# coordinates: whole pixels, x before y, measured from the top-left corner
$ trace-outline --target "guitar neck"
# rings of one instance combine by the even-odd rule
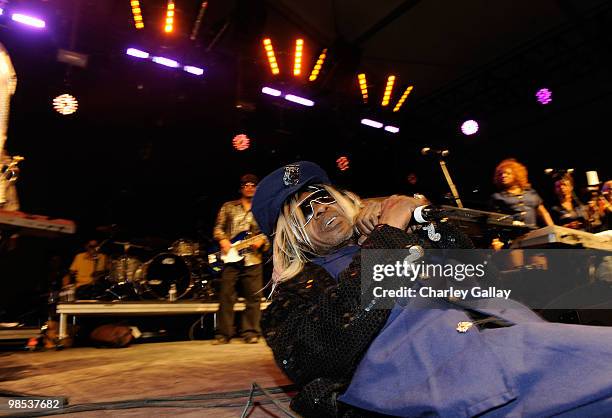
[[[257,235],[242,241],[232,246],[237,250],[238,251],[248,247],[263,236],[263,234],[259,234]]]

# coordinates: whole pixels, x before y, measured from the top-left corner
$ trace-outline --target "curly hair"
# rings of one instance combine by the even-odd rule
[[[498,189],[504,189],[504,186],[501,182],[500,175],[504,170],[509,169],[511,170],[515,178],[515,182],[512,186],[517,185],[522,189],[527,189],[531,187],[531,186],[528,180],[528,172],[526,166],[520,163],[514,158],[510,158],[502,161],[497,165],[495,169],[493,181]]]

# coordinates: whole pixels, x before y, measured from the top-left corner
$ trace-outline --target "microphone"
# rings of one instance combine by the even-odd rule
[[[412,218],[415,221],[420,224],[429,223],[445,218],[446,214],[444,210],[440,208],[433,205],[422,205],[415,208]]]
[[[447,214],[445,210],[437,206],[429,204],[422,204],[424,205],[417,206],[413,212],[412,217],[410,224],[417,223],[421,224],[424,223],[428,223],[446,218]],[[363,199],[362,202],[382,202],[390,196],[382,196],[371,198]],[[417,199],[417,193],[413,196]],[[426,201],[422,203],[426,203]]]
[[[433,241],[440,241],[441,235],[435,232],[434,224],[431,222],[439,220],[447,217],[445,211],[437,206],[427,204],[416,207],[412,214],[411,218],[408,224],[408,227],[413,226],[416,224],[429,224],[422,227],[426,232],[427,230],[428,238]],[[367,237],[361,233],[357,227],[355,227],[355,231],[361,236],[357,242],[360,246]],[[364,199],[362,202],[368,201],[375,202],[380,202],[388,197],[377,197],[375,198]]]
[[[446,157],[450,154],[448,150],[441,150],[433,149],[429,147],[425,147],[421,149],[421,154],[425,156],[430,155],[442,157]]]

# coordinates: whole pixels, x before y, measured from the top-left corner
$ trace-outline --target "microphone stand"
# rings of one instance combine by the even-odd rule
[[[454,183],[450,175],[450,173],[445,162],[441,156],[439,159],[439,163],[445,178],[449,186],[452,195],[456,203],[457,207],[462,208],[464,207],[460,198],[458,192]]]

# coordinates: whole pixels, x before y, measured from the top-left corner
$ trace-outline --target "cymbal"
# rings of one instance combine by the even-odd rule
[[[143,249],[153,251],[150,247],[134,243],[135,242],[123,241],[112,241],[113,244],[122,246],[130,248]]]
[[[108,239],[101,244],[98,248],[98,250],[104,250],[101,252],[107,252],[116,254],[121,253],[136,251],[140,251],[151,252],[156,251],[150,247],[145,245],[141,245],[135,242],[125,241],[119,241]]]
[[[128,240],[124,240],[110,239],[107,241],[109,246],[127,248],[131,249],[147,251],[156,251],[165,249],[169,246],[170,242],[169,240],[157,237],[136,237]],[[107,244],[102,245],[106,246]]]

